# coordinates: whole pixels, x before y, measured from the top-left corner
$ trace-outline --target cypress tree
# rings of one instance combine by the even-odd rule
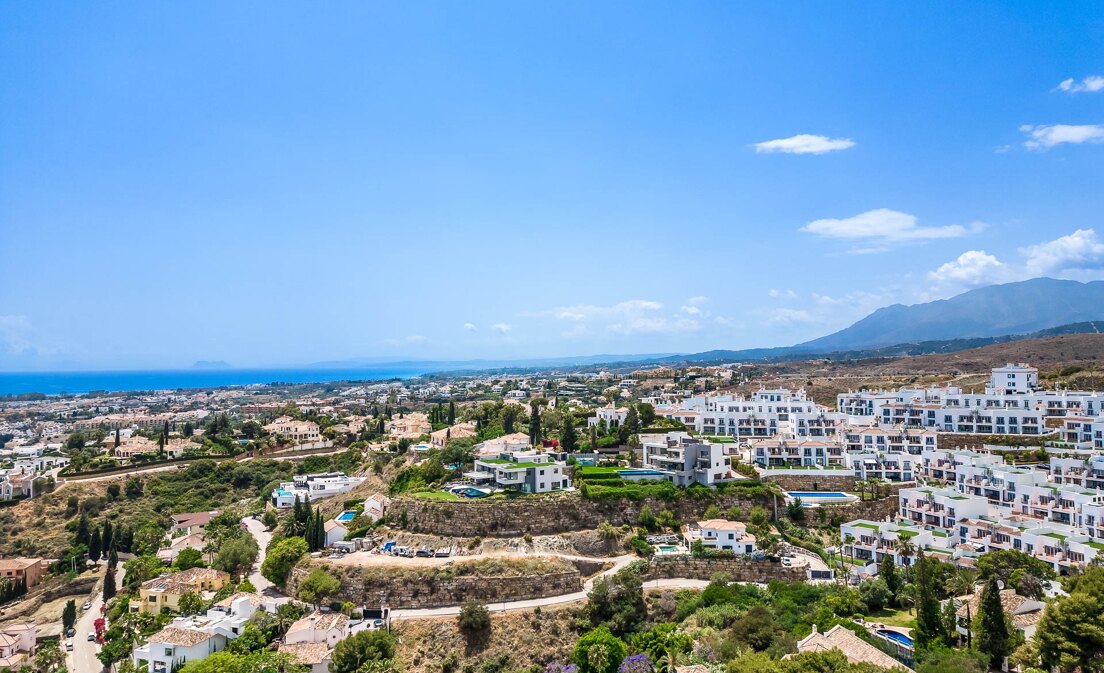
[[[120,430],[117,428],[115,432],[114,447],[117,448],[120,446],[121,442]]]
[[[108,557],[108,568],[113,570],[117,567],[118,563],[118,557],[117,552],[114,546],[112,546],[109,552]]]
[[[91,561],[97,562],[101,559],[102,543],[100,529],[97,528],[92,531],[88,545],[88,556]]]
[[[450,401],[448,409],[448,415],[447,420],[449,426],[454,425],[456,420],[456,407],[454,401]]]
[[[917,625],[913,632],[916,650],[920,651],[941,645],[945,639],[943,625],[940,614],[939,603],[935,587],[935,579],[932,573],[931,564],[937,562],[925,557],[921,551],[914,567],[914,582],[917,592],[916,621]]]
[[[112,598],[116,595],[115,569],[109,568],[105,575],[103,589],[103,599],[106,601]]]
[[[75,533],[74,540],[76,545],[87,545],[90,541],[90,534],[88,518],[86,514],[82,514],[79,519]]]
[[[113,539],[114,533],[112,525],[109,520],[105,520],[102,533],[101,542],[101,548],[105,551],[112,549],[114,541]]]
[[[894,601],[896,601],[901,584],[900,577],[896,570],[896,564],[894,556],[890,553],[886,553],[881,562],[879,568],[879,575],[886,584]]]
[[[541,436],[541,420],[539,407],[540,406],[534,403],[531,408],[531,412],[529,428],[529,434],[530,444],[535,446],[540,442]]]
[[[979,611],[976,621],[976,632],[978,649],[990,657],[990,670],[1001,670],[1005,659],[1010,654],[1010,635],[1007,622],[1001,601],[1000,592],[995,573],[990,577],[982,591],[979,603]]]

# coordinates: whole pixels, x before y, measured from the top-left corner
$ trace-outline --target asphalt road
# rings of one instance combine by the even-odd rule
[[[67,668],[72,673],[99,673],[103,670],[103,666],[96,656],[100,648],[97,642],[87,640],[87,635],[95,631],[94,624],[95,620],[101,616],[101,608],[103,604],[102,593],[98,593],[92,601],[90,609],[81,613],[78,617],[73,638],[74,650],[66,653],[67,657]],[[125,571],[121,563],[117,568],[116,577],[116,587],[121,586]]]

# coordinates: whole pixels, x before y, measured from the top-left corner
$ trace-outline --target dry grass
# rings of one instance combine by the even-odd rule
[[[580,616],[583,603],[543,609],[539,614],[529,611],[492,615],[492,625],[488,636],[469,638],[459,631],[456,617],[416,620],[401,620],[393,623],[393,629],[398,639],[397,668],[408,673],[443,673],[451,669],[457,673],[477,671],[487,662],[502,663],[501,670],[516,671],[554,661],[567,662],[578,635],[574,629],[575,620]]]

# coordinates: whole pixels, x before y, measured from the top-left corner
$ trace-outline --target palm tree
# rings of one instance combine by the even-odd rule
[[[910,617],[913,613],[913,608],[916,602],[916,588],[914,584],[910,583],[906,583],[898,591],[897,599],[902,607],[908,607]]]
[[[949,577],[947,583],[947,588],[950,592],[952,596],[964,596],[972,594],[979,575],[977,569],[967,568],[962,568]]]
[[[55,642],[45,644],[39,648],[35,658],[36,669],[45,673],[58,669],[65,662],[65,657]]]
[[[656,673],[674,673],[681,662],[682,658],[679,652],[671,648],[667,648],[664,653],[657,661],[655,665],[655,669]]]
[[[900,537],[898,544],[898,550],[899,554],[905,561],[904,565],[907,566],[911,565],[910,561],[916,551],[916,547],[911,541],[909,537]]]

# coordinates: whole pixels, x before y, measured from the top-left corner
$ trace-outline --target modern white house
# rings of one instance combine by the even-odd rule
[[[645,442],[642,448],[643,470],[622,472],[622,478],[665,479],[680,487],[698,484],[709,486],[735,478],[722,444],[698,440],[683,432],[672,432],[666,434],[661,440]]]
[[[288,644],[313,643],[323,643],[332,648],[349,635],[349,618],[341,613],[333,612],[321,613],[316,611],[293,623],[285,635],[284,642]]]
[[[603,422],[608,427],[612,428],[620,426],[625,420],[628,412],[628,408],[615,408],[612,403],[605,407],[601,407],[597,409],[594,416],[588,418],[588,426],[596,426]]]
[[[277,488],[272,491],[271,500],[273,506],[279,508],[285,508],[293,506],[296,496],[302,502],[314,501],[347,492],[364,481],[365,477],[350,477],[341,472],[306,475],[295,475],[292,482],[282,482]]]
[[[474,470],[463,475],[477,484],[489,485],[504,489],[516,490],[526,493],[541,493],[572,488],[571,479],[566,476],[566,463],[554,460],[550,455],[536,450],[526,450],[500,453],[497,458],[477,458],[474,462]]]

